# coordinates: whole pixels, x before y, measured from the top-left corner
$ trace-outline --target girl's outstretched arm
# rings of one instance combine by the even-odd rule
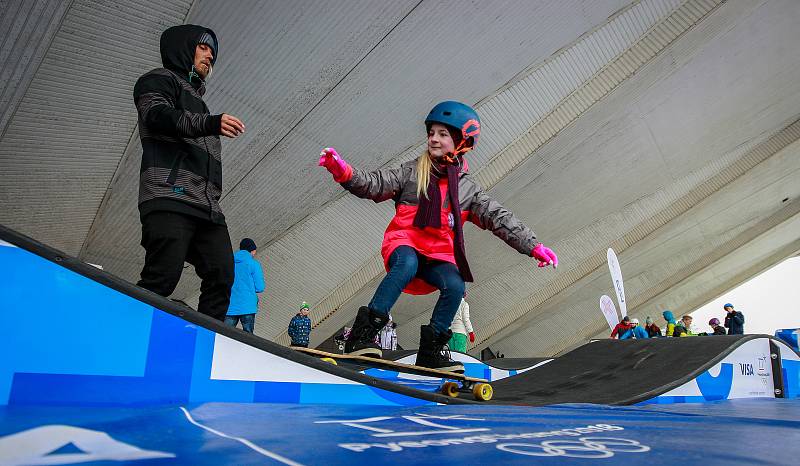
[[[470,220],[482,229],[487,229],[520,253],[531,256],[539,261],[539,268],[551,265],[555,268],[558,264],[558,258],[554,252],[537,241],[534,232],[529,228],[510,211],[486,194],[483,190],[476,186],[477,189],[470,206]]]
[[[333,148],[326,148],[320,153],[319,165],[324,167],[334,176],[334,181],[338,182],[346,189],[356,196],[369,199],[378,202],[393,198],[401,191],[404,181],[411,173],[410,166],[406,165],[399,168],[378,170],[370,172],[352,168]]]

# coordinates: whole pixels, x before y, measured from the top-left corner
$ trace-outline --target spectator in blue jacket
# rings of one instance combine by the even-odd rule
[[[744,322],[744,317],[742,313],[735,310],[733,304],[729,303],[724,304],[724,308],[727,313],[725,318],[724,325],[728,330],[728,335],[744,334],[743,328]]]
[[[630,320],[631,327],[619,336],[619,340],[632,339],[634,338],[639,339],[647,339],[648,335],[647,331],[639,325],[639,320],[635,318]]]
[[[230,302],[224,324],[234,327],[240,322],[244,331],[250,333],[254,332],[255,317],[258,310],[258,300],[257,293],[263,292],[265,287],[263,275],[260,263],[255,258],[257,248],[255,242],[249,238],[243,238],[240,243],[240,250],[234,254],[234,281],[231,291]]]
[[[308,315],[310,310],[309,305],[305,302],[303,302],[299,311],[291,320],[287,332],[291,340],[291,346],[308,347],[311,328],[311,321]]]

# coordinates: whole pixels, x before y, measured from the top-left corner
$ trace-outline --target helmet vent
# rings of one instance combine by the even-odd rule
[[[444,113],[443,111],[443,115],[447,116],[451,116],[452,114],[453,113],[449,111],[445,111]]]

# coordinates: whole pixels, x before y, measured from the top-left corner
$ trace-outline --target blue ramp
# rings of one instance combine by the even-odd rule
[[[408,405],[464,402],[337,367],[230,327],[15,233],[3,228],[0,232],[0,269],[12,272],[0,282],[0,308],[8,324],[0,327],[0,405],[102,406],[155,405],[208,402],[285,403]]]

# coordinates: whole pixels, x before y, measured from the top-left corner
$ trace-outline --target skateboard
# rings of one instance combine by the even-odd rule
[[[336,366],[338,360],[357,361],[371,367],[390,370],[417,375],[447,379],[439,388],[439,392],[450,397],[456,397],[461,393],[471,393],[476,400],[483,401],[489,401],[493,395],[493,388],[486,379],[477,378],[465,376],[464,374],[401,363],[369,356],[338,354],[309,348],[297,347],[291,347],[296,351],[317,357]]]

